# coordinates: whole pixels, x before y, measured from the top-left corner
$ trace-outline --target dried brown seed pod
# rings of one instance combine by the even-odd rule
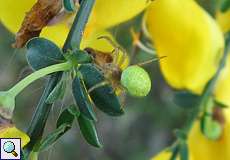
[[[26,15],[23,21],[20,29],[16,35],[15,40],[16,38],[15,44],[14,42],[13,47],[18,48],[22,48],[26,43],[31,38],[39,36],[39,35],[44,27],[49,23],[49,21],[59,13],[62,7],[62,1],[60,0],[38,0],[31,9]]]

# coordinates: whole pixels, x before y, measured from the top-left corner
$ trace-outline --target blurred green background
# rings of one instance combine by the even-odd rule
[[[152,89],[150,94],[144,98],[134,98],[127,96],[125,103],[125,115],[116,118],[110,117],[99,111],[97,113],[98,120],[97,129],[101,140],[104,146],[101,150],[88,145],[82,136],[76,122],[73,128],[69,131],[54,145],[47,151],[41,153],[40,159],[61,160],[77,159],[82,160],[147,160],[154,155],[173,142],[174,139],[173,130],[177,128],[182,127],[189,111],[175,105],[172,100],[174,92],[165,82],[160,72],[158,61],[145,66],[152,79]],[[0,89],[3,90],[7,89],[31,72],[26,61],[24,49],[14,49],[10,46],[14,41],[14,35],[7,30],[4,26],[0,24]],[[31,85],[20,94],[17,99],[14,121],[18,127],[26,131],[31,119],[37,103],[42,93],[45,81],[45,78]],[[140,29],[141,19],[141,15],[134,19],[110,30],[120,44],[130,53],[132,50],[132,41],[129,30],[132,26],[136,30]],[[45,136],[55,128],[57,118],[63,108],[72,102],[71,96],[67,95],[63,101],[56,102],[52,107],[45,131]],[[141,62],[153,58],[152,56],[140,50],[135,58],[134,63]],[[208,5],[205,0],[200,0],[212,13],[212,6]]]

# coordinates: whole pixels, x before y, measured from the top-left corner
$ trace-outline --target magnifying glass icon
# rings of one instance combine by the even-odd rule
[[[19,155],[15,152],[15,146],[13,142],[9,141],[8,141],[4,143],[3,146],[3,150],[8,153],[12,153],[11,154],[16,157]]]

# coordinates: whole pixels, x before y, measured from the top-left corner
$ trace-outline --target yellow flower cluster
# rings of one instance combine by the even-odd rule
[[[221,57],[222,57],[224,46],[224,38],[219,28],[214,19],[211,18],[194,0],[161,0],[153,2],[146,15],[146,23],[148,31],[151,36],[158,54],[160,56],[167,56],[164,61],[160,62],[162,72],[169,84],[176,89],[185,89],[197,93],[201,93],[205,85],[212,77],[216,71]]]
[[[224,13],[217,12],[217,20],[214,19],[193,0],[162,0],[153,2],[146,13],[146,26],[159,56],[168,56],[164,61],[160,61],[161,70],[167,82],[173,87],[177,89],[190,91],[197,94],[200,94],[209,80],[213,77],[217,70],[219,62],[223,54],[224,42],[223,33],[229,31],[230,27],[229,18],[230,20],[230,11]],[[230,58],[228,58],[226,66],[222,72],[216,87],[214,94],[217,100],[226,105],[230,105],[230,80],[229,82],[230,74]]]
[[[161,56],[163,55],[169,57],[160,63],[162,72],[167,82],[173,87],[177,89],[184,89],[199,94],[203,91],[204,87],[216,72],[221,57],[222,57],[224,46],[224,42],[223,33],[230,31],[230,11],[223,13],[217,12],[217,20],[212,18],[193,0],[161,0],[153,2],[146,14],[146,24],[148,31],[157,50],[157,54]],[[201,133],[200,124],[197,120],[194,125],[188,137],[189,153],[189,160],[225,160],[230,159],[230,155],[229,151],[230,147],[230,138],[229,134],[230,130],[230,109],[228,108],[224,110],[225,123],[224,123],[222,136],[217,141],[210,140]],[[228,55],[226,67],[222,70],[214,91],[215,98],[220,102],[230,107],[230,57]],[[169,160],[172,152],[164,151],[151,159],[153,160]]]

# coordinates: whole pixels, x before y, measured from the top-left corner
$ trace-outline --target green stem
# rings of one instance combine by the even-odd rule
[[[36,108],[36,111],[34,112],[32,120],[30,124],[27,132],[30,137],[30,142],[26,147],[27,155],[33,148],[36,143],[41,139],[45,125],[49,115],[51,108],[52,104],[47,104],[46,101],[47,98],[59,81],[61,79],[62,73],[58,72],[58,73],[52,75],[49,79],[45,87],[45,89]],[[80,8],[77,14],[73,24],[66,40],[63,50],[64,53],[69,50],[74,49],[79,49],[80,44],[83,32],[87,22],[93,6],[95,2],[95,0],[83,0],[81,3]]]
[[[49,74],[56,72],[69,70],[72,66],[72,64],[68,62],[63,63],[57,64],[50,66],[49,66],[45,68],[39,69],[41,70],[36,71],[28,76],[24,78],[24,79],[19,82],[13,87],[8,91],[11,95],[15,97],[25,88],[29,85],[36,80],[37,80]]]
[[[230,47],[230,39],[228,36],[225,41],[225,46],[224,54],[219,64],[218,70],[217,71],[213,78],[212,78],[206,86],[202,94],[201,99],[197,105],[194,108],[192,112],[189,117],[184,129],[185,133],[188,134],[192,127],[194,122],[198,116],[202,108],[208,101],[210,97],[211,95],[212,97],[213,91],[214,89],[221,72],[225,65],[228,54]]]
[[[225,47],[224,54],[222,58],[219,63],[219,66],[217,71],[213,77],[208,83],[205,87],[205,88],[201,96],[200,100],[197,105],[194,106],[194,107],[189,114],[189,116],[186,123],[184,128],[182,128],[183,133],[188,137],[188,135],[193,126],[193,125],[203,108],[203,106],[207,104],[209,100],[209,99],[212,95],[216,84],[219,77],[223,68],[224,68],[230,48],[230,33],[228,34],[227,35],[225,41]],[[179,147],[180,143],[177,142],[179,142],[178,140],[172,145],[176,148]],[[171,157],[172,159],[175,153],[176,155],[179,153],[173,152]]]

